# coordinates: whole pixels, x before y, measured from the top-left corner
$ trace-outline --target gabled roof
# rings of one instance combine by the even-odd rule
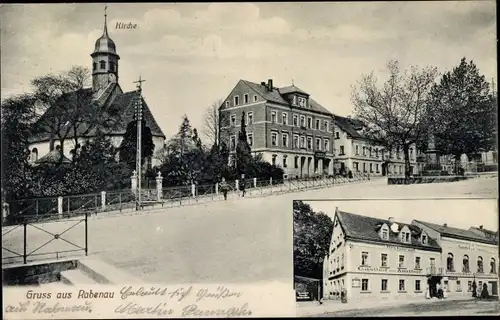
[[[343,131],[353,138],[363,138],[363,135],[354,128],[358,127],[362,127],[364,125],[361,121],[335,115],[335,124]]]
[[[67,164],[71,163],[71,160],[66,157],[60,150],[54,149],[47,154],[36,161],[35,160],[35,164],[49,164],[62,163]]]
[[[375,218],[346,212],[337,210],[337,215],[345,233],[346,238],[355,240],[375,242],[403,246],[407,246],[424,250],[441,251],[441,248],[435,240],[428,236],[428,240],[427,244],[422,244],[420,237],[423,230],[413,225],[396,222],[399,226],[399,231],[405,226],[409,228],[411,235],[411,244],[401,242],[399,239],[398,234],[393,232],[390,227],[393,222],[388,220]],[[381,238],[378,232],[380,228],[385,223],[389,228],[389,239],[385,240]]]
[[[489,244],[498,244],[498,238],[496,241],[484,235],[479,234],[474,232],[474,231],[456,228],[422,221],[418,220],[414,220],[414,221],[424,225],[438,232],[443,236],[457,239],[466,240],[484,243]]]
[[[280,94],[284,95],[285,94],[297,92],[308,96],[310,95],[306,92],[295,86],[296,85],[292,85],[290,86],[283,87],[278,89],[280,93]]]
[[[137,96],[137,92],[133,91],[122,93],[118,84],[111,84],[97,97],[95,92],[93,95],[91,88],[82,89],[84,96],[89,98],[88,104],[94,103],[94,108],[103,108],[104,112],[111,109],[116,116],[108,121],[113,124],[111,130],[105,130],[106,134],[123,134],[129,122],[134,121],[135,109],[135,99]],[[143,108],[143,117],[147,124],[150,128],[153,136],[166,137],[154,118],[146,102],[142,98]],[[35,125],[36,126],[46,122],[50,127],[56,117],[57,113],[62,109],[59,107],[50,107]],[[86,123],[78,125],[77,132],[78,135],[82,135],[93,136],[97,129],[96,123]],[[46,130],[35,134],[30,138],[30,142],[45,141],[51,139],[51,133]],[[63,95],[58,101],[59,106],[64,106],[65,101],[69,101],[76,95],[76,91]],[[73,137],[73,129],[70,125],[61,130],[60,136],[65,136],[68,140]],[[93,103],[91,99],[95,99]]]
[[[485,235],[488,238],[494,239],[497,238],[498,240],[498,231],[494,231],[483,228],[471,227],[468,229],[471,231],[475,231]]]

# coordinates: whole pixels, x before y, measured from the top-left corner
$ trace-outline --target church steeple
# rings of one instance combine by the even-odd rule
[[[116,51],[116,46],[113,40],[109,36],[107,26],[107,6],[104,7],[104,27],[102,36],[95,42],[95,51],[91,54],[92,60],[93,91],[98,91],[108,86],[112,82],[117,82],[118,78],[118,61],[120,58]]]

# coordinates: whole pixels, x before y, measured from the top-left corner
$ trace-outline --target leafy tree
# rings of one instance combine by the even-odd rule
[[[2,101],[1,108],[2,140],[2,187],[7,200],[23,198],[31,194],[31,188],[33,187],[32,170],[29,160],[30,155],[29,144],[30,130],[34,115],[33,111],[36,99],[30,95],[19,95]]]
[[[451,71],[444,73],[439,82],[432,87],[431,95],[432,115],[433,120],[432,131],[435,137],[436,147],[444,154],[455,155],[456,171],[460,162],[460,155],[465,154],[470,157],[478,152],[491,150],[496,145],[496,113],[497,105],[496,98],[489,92],[489,85],[472,60],[468,62],[463,57],[458,65]]]
[[[238,136],[238,140],[236,146],[236,171],[239,176],[245,173],[249,165],[252,161],[251,149],[248,143],[246,130],[245,117],[245,113],[243,110],[242,114],[240,130]]]
[[[365,124],[364,135],[375,145],[379,145],[391,150],[402,147],[404,153],[405,167],[405,177],[408,178],[411,173],[410,168],[409,150],[411,146],[421,140],[427,131],[428,121],[428,105],[429,93],[437,73],[437,69],[428,67],[421,69],[413,67],[408,71],[401,72],[397,61],[391,61],[388,65],[389,78],[380,88],[374,74],[363,75],[357,85],[353,88],[352,99],[355,109],[355,116]]]
[[[137,121],[133,120],[127,126],[123,139],[121,143],[119,153],[120,161],[125,163],[134,171],[136,167],[137,139]],[[142,120],[141,131],[142,129],[141,144],[141,160],[143,164],[145,159],[153,156],[154,148],[153,140],[151,130],[146,124],[145,120]]]
[[[333,228],[333,222],[328,216],[321,212],[314,212],[310,205],[300,201],[293,201],[294,215],[294,274],[300,276],[309,277],[318,279],[322,279],[322,273],[323,261],[328,252]]]

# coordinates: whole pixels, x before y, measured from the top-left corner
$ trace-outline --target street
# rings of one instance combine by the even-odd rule
[[[399,306],[391,306],[376,308],[352,310],[348,310],[335,312],[329,312],[316,315],[318,317],[357,317],[368,316],[372,317],[379,316],[453,316],[476,315],[492,315],[500,313],[499,305],[499,301],[489,300],[491,301],[469,300],[453,300],[449,301],[435,301],[431,303],[415,303]]]
[[[270,280],[292,281],[292,200],[297,199],[355,198],[400,198],[471,197],[494,198],[497,193],[497,180],[492,178],[479,178],[461,182],[402,186],[388,186],[385,179],[376,179],[368,182],[300,192],[251,198],[238,198],[210,203],[141,213],[136,215],[89,218],[88,235],[89,255],[95,255],[150,283],[235,282],[256,282]],[[27,253],[31,252],[50,240],[52,236],[29,225],[27,236],[28,244]],[[23,228],[18,228],[2,238],[3,245],[14,251],[23,252]],[[60,236],[78,245],[84,245],[84,225],[80,224]],[[72,226],[75,222],[52,222],[36,225],[54,233],[59,233]],[[55,240],[35,252],[51,252],[72,249],[71,245],[61,240]],[[54,259],[55,255],[46,257]]]

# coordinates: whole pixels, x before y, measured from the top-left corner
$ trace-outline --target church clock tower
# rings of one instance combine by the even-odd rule
[[[92,60],[92,82],[93,91],[97,92],[107,87],[109,83],[116,82],[118,81],[118,61],[120,58],[116,52],[116,48],[115,44],[108,34],[107,27],[107,20],[106,7],[105,9],[103,35],[95,42],[95,51],[91,54]]]

